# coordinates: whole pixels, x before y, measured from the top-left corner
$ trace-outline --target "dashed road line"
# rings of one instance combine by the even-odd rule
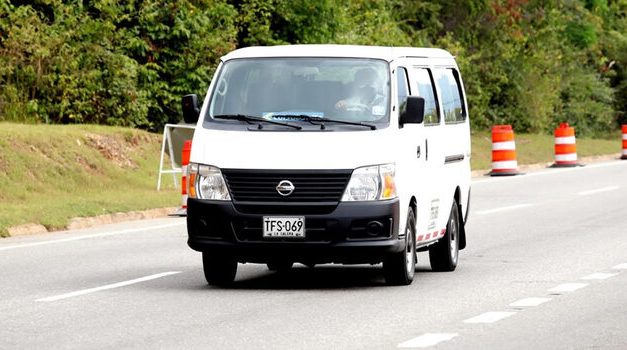
[[[424,348],[436,345],[442,342],[451,340],[459,335],[458,333],[426,333],[422,335],[402,343],[398,345],[398,348]]]
[[[510,304],[509,305],[510,307],[517,308],[525,308],[534,307],[545,303],[553,299],[549,298],[535,297],[529,297],[531,298],[527,298],[521,299]]]
[[[442,342],[448,341],[458,336],[458,333],[427,333],[402,343],[398,344],[398,348],[424,348],[434,346]],[[512,311],[505,312],[486,312],[477,316],[462,321],[468,324],[487,324],[496,322],[515,315],[518,312]],[[508,305],[511,308],[522,310],[528,308],[539,306],[552,300],[552,298],[542,297],[528,297],[513,302]],[[589,285],[588,283],[564,283],[547,290],[554,295],[559,295],[576,291]],[[604,280],[618,275],[620,273],[593,273],[581,278],[583,280]],[[619,270],[627,270],[627,263],[622,263],[612,267],[612,269]]]
[[[465,323],[469,323],[473,324],[480,323],[493,323],[498,321],[509,317],[517,313],[515,312],[487,312],[482,314],[463,321]]]
[[[619,274],[617,273],[595,273],[588,275],[581,278],[583,280],[604,280],[615,276]]]
[[[35,301],[40,302],[50,302],[83,295],[93,293],[100,291],[112,289],[130,285],[163,277],[176,274],[181,273],[181,271],[169,271],[171,272],[166,272],[143,277],[131,280],[115,283],[94,288],[86,289],[77,291],[54,296],[38,299]]]
[[[577,193],[577,194],[582,196],[589,195],[606,192],[612,191],[620,188],[618,187],[620,186],[609,186],[607,187],[584,191]]]
[[[550,289],[548,291],[552,293],[553,294],[558,294],[569,293],[585,287],[589,285],[590,284],[584,283],[564,283]]]
[[[75,241],[96,238],[104,237],[123,234],[130,233],[152,230],[162,229],[174,227],[181,226],[185,225],[185,222],[179,222],[174,224],[169,224],[154,226],[140,228],[115,231],[96,234],[90,234],[84,235],[68,238],[53,240],[44,241],[29,243],[0,247],[0,251],[8,250],[38,246],[52,244],[62,243]]]
[[[623,270],[627,270],[627,263],[623,263],[623,264],[616,265],[612,267],[612,269]]]
[[[516,205],[497,208],[493,209],[479,211],[475,212],[480,215],[483,215],[496,213],[500,212],[507,211],[524,208],[533,206],[533,204],[527,204],[522,204]]]

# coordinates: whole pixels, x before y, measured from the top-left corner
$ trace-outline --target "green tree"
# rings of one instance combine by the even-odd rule
[[[550,132],[557,122],[567,121],[576,126],[579,135],[604,133],[627,121],[627,0],[574,0],[550,2],[542,0],[473,0],[461,2],[454,0],[191,0],[0,0],[0,120],[55,123],[96,123],[132,126],[156,130],[166,123],[180,120],[180,96],[189,93],[204,94],[221,56],[238,47],[257,45],[329,43],[375,45],[441,47],[456,55],[465,82],[473,129],[486,129],[497,123],[510,123],[517,131]]]

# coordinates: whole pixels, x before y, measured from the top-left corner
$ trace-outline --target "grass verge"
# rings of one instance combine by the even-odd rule
[[[173,187],[171,177],[163,176],[162,191],[156,192],[156,182],[158,174],[161,136],[133,129],[87,125],[25,125],[2,122],[0,126],[0,235],[7,236],[7,227],[28,223],[39,223],[50,229],[60,229],[65,227],[71,218],[163,207],[173,207],[180,204],[180,192]]]
[[[550,135],[522,134],[516,134],[515,138],[517,154],[517,160],[520,165],[524,164],[551,163],[554,161],[554,136]],[[621,133],[617,131],[615,134],[609,135],[607,139],[576,138],[578,157],[583,157],[614,154],[618,157],[622,146],[622,142]],[[491,152],[492,148],[491,135],[489,132],[473,132],[472,137],[472,152],[471,165],[473,170],[487,170],[491,169]]]

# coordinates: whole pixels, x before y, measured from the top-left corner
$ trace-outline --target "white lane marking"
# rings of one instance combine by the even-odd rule
[[[615,166],[626,166],[627,162],[618,160],[618,161],[605,162],[603,163],[587,164],[583,167],[555,168],[530,173],[526,173],[525,176],[514,176],[492,177],[487,176],[483,177],[476,178],[472,180],[472,184],[477,184],[494,182],[507,181],[516,181],[530,177],[538,176],[551,175],[567,172],[580,171],[586,171],[590,169],[602,168],[606,167]]]
[[[0,251],[15,249],[38,246],[52,244],[68,242],[81,240],[95,238],[103,237],[136,232],[151,230],[161,229],[186,225],[183,221],[182,223],[170,224],[148,227],[132,229],[128,229],[124,230],[87,235],[83,235],[75,237],[54,240],[44,241],[14,245],[0,247]]]
[[[610,278],[614,276],[618,275],[618,273],[595,273],[588,275],[581,278],[581,279],[586,280],[602,280]]]
[[[509,317],[517,313],[515,312],[487,312],[482,314],[463,321],[465,323],[493,323],[498,321]]]
[[[532,297],[528,298],[521,299],[510,304],[509,305],[510,307],[521,308],[534,307],[540,305],[549,301],[553,299],[550,298]]]
[[[584,196],[587,195],[595,194],[605,192],[611,191],[615,190],[619,188],[619,186],[610,186],[606,187],[597,189],[579,192],[578,195]]]
[[[520,204],[518,205],[509,206],[492,209],[479,211],[475,212],[480,215],[484,215],[489,214],[500,212],[513,210],[532,206],[532,204]]]
[[[456,333],[425,333],[425,334],[402,343],[397,346],[400,348],[424,348],[436,345],[441,342],[448,341],[454,338],[460,334]]]
[[[563,293],[572,292],[585,287],[589,285],[586,283],[564,283],[566,284],[561,284],[548,290],[549,292],[556,293]]]
[[[38,299],[35,301],[42,302],[50,302],[73,297],[79,296],[96,292],[106,290],[117,288],[134,284],[159,278],[180,273],[182,271],[169,271],[171,272],[166,272],[143,277],[135,279],[111,284],[94,288],[86,289],[77,291],[54,296]]]
[[[623,263],[623,264],[616,265],[611,268],[613,269],[617,269],[621,270],[623,269],[627,270],[627,263]]]

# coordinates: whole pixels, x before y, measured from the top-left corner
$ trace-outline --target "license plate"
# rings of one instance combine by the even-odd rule
[[[301,238],[305,238],[305,222],[304,217],[263,217],[263,237],[272,238],[279,238],[286,237]]]

